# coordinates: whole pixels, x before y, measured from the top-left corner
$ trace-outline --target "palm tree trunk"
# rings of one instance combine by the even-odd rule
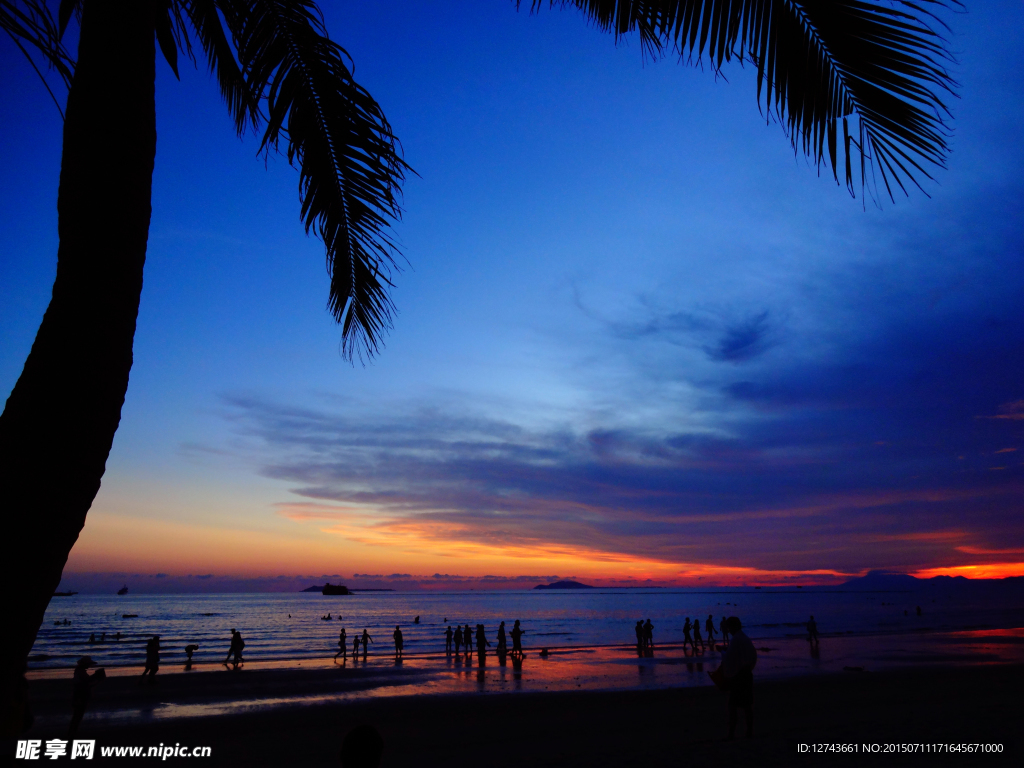
[[[22,670],[51,597],[99,487],[120,415],[128,384],[151,212],[151,187],[156,144],[154,91],[155,55],[152,0],[86,0],[82,16],[78,63],[67,103],[58,204],[59,244],[57,274],[50,302],[24,368],[0,418],[0,518],[4,527],[0,556],[2,563],[5,625],[0,637],[5,732],[18,732]]]

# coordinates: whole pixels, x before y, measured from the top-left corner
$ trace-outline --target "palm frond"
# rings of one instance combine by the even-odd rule
[[[256,127],[260,119],[258,98],[253,94],[244,78],[224,29],[224,25],[219,13],[216,0],[186,0],[183,4],[196,36],[206,55],[210,71],[216,78],[240,136],[249,127]]]
[[[48,66],[57,72],[65,87],[69,89],[74,70],[74,61],[60,42],[62,29],[53,18],[45,0],[0,0],[0,28],[9,35],[15,44],[28,60],[56,105],[63,119],[63,112],[59,101],[25,45],[26,43],[41,53]]]
[[[858,173],[861,188],[873,189],[876,170],[891,200],[896,186],[906,194],[908,182],[921,188],[920,178],[932,179],[931,169],[946,166],[950,114],[944,99],[954,96],[955,83],[947,69],[954,61],[935,12],[960,4],[954,0],[721,0],[550,0],[550,6],[575,6],[599,29],[621,35],[638,32],[645,51],[675,50],[686,62],[706,62],[716,73],[732,59],[758,67],[757,96],[767,115],[778,118],[794,147],[820,166],[828,161],[837,182],[842,161],[846,187],[854,194]],[[543,2],[532,0],[533,11]]]
[[[400,219],[401,185],[409,168],[384,113],[368,92],[354,81],[347,52],[329,39],[317,6],[310,0],[216,0],[232,37],[242,75],[250,92],[266,106],[259,116],[264,128],[260,150],[277,149],[284,140],[288,161],[300,169],[301,216],[307,232],[313,230],[326,245],[327,265],[331,280],[328,308],[342,325],[342,353],[349,359],[371,357],[380,349],[383,333],[392,326],[394,307],[389,292],[400,252],[390,233],[391,222]]]

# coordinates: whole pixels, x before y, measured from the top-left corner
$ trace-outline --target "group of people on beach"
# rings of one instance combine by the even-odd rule
[[[715,650],[715,638],[716,632],[712,614],[709,614],[704,623],[707,646],[701,634],[701,620],[696,616],[692,620],[687,616],[683,627],[684,635],[683,647],[685,652],[686,646],[689,645],[694,653],[698,653],[698,645],[701,654],[708,648]],[[723,646],[727,646],[729,639],[728,620],[723,616],[719,625],[719,632]]]
[[[642,620],[637,620],[635,627],[638,654],[643,655],[653,651],[653,625],[649,617],[645,622]]]
[[[501,621],[498,626],[496,638],[496,652],[500,657],[510,653],[514,658],[523,658],[522,639],[524,632],[521,626],[521,622],[517,618],[510,632],[506,633],[505,622]],[[446,629],[445,636],[445,646],[446,656],[459,656],[464,646],[467,657],[471,652],[475,633],[467,623],[464,629],[456,624],[454,630],[450,624]],[[478,654],[483,655],[491,645],[487,639],[484,624],[476,624],[475,643]],[[509,635],[512,640],[512,650],[509,652],[507,644]]]
[[[355,635],[353,639],[352,650],[352,655],[354,660],[358,658],[360,645],[362,644],[364,661],[367,657],[369,644],[374,641],[365,627],[361,635]],[[340,656],[344,661],[348,659],[347,647],[347,633],[344,627],[340,631],[338,643],[339,651],[334,655],[335,662]],[[396,657],[400,657],[404,642],[400,629],[397,625],[394,636],[396,645]]]

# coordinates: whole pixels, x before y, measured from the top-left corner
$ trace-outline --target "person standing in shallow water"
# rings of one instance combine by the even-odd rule
[[[471,655],[473,638],[473,633],[469,624],[466,624],[463,632],[465,651],[468,658]]]
[[[643,627],[644,646],[649,650],[653,650],[653,631],[654,627],[649,617]]]
[[[701,651],[703,654],[705,647],[700,631],[700,622],[699,618],[695,617],[692,627],[693,629],[693,635],[694,651],[696,652],[697,643],[700,644]]]
[[[400,626],[396,625],[396,628],[393,634],[395,646],[395,657],[397,661],[403,657],[404,642],[403,634],[400,629]]]
[[[344,626],[340,631],[338,644],[339,650],[334,658],[335,660],[340,656],[347,660],[347,635]]]
[[[709,614],[705,622],[705,629],[707,636],[708,643],[711,649],[714,650],[715,644],[714,638],[715,630],[713,618],[711,614]]]
[[[359,648],[360,642],[360,637],[357,633],[353,638],[353,658],[354,662],[358,661]]]
[[[638,620],[635,625],[636,643],[638,653],[642,653],[645,645],[643,622],[642,620]]]
[[[496,650],[498,654],[505,654],[507,651],[507,643],[505,627],[505,622],[501,620],[497,632],[497,646]]]
[[[722,638],[722,642],[727,645],[729,640],[728,633],[727,620],[725,616],[723,616],[720,623],[719,627]]]
[[[743,710],[746,722],[746,737],[751,738],[753,734],[753,682],[752,671],[757,662],[757,653],[751,641],[742,631],[742,625],[738,617],[732,616],[727,621],[727,627],[731,639],[727,650],[724,655],[720,668],[729,687],[729,739],[734,739],[738,718],[738,711]]]
[[[684,635],[683,649],[685,653],[686,645],[689,644],[695,653],[696,649],[691,634],[692,625],[690,617],[686,617],[683,629]]]
[[[512,655],[522,658],[523,654],[521,640],[523,632],[520,625],[520,621],[516,619],[511,634],[513,644]]]
[[[445,635],[446,644],[445,648],[447,656],[451,656],[452,652],[453,638],[453,631],[450,625],[447,628]]]
[[[368,647],[369,643],[373,642],[371,637],[365,627],[362,635],[363,657],[365,661],[368,655]]]
[[[462,626],[456,625],[453,636],[454,646],[454,652],[457,657],[459,655],[463,640],[463,635],[461,627]],[[449,626],[449,632],[451,632],[451,628]]]

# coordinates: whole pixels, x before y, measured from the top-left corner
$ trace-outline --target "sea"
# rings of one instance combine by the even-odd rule
[[[197,644],[196,661],[217,661],[227,655],[232,628],[240,631],[245,641],[245,656],[250,662],[326,658],[337,652],[338,635],[344,626],[350,645],[353,635],[367,629],[372,639],[371,652],[391,652],[394,627],[401,626],[407,655],[443,653],[446,626],[484,624],[492,645],[500,620],[510,630],[515,619],[522,621],[525,648],[591,647],[633,643],[635,621],[651,619],[656,643],[682,642],[685,618],[700,619],[703,634],[705,620],[711,614],[716,630],[723,616],[739,616],[747,633],[756,640],[802,636],[809,617],[813,614],[822,637],[964,631],[1024,627],[1024,600],[1004,589],[922,589],[910,591],[854,591],[831,588],[768,588],[539,590],[438,592],[366,591],[344,596],[325,596],[315,593],[145,595],[79,595],[52,598],[29,659],[29,669],[71,667],[84,654],[106,667],[142,665],[148,638],[159,634],[162,663],[182,661],[186,644]]]

